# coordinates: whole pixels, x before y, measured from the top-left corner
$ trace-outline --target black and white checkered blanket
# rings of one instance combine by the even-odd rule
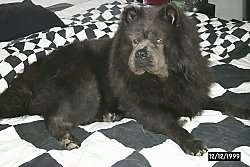
[[[0,167],[30,166],[77,167],[77,166],[92,167],[155,167],[178,166],[203,167],[250,166],[250,121],[223,115],[218,111],[206,110],[203,114],[187,122],[183,127],[195,136],[201,138],[208,146],[210,152],[215,151],[234,151],[241,152],[241,161],[227,162],[208,161],[208,154],[198,157],[185,154],[179,146],[165,136],[160,134],[156,134],[146,130],[134,120],[126,119],[116,122],[98,122],[73,129],[73,134],[82,140],[81,148],[69,151],[63,150],[59,143],[54,138],[49,135],[42,118],[38,116],[27,116],[16,118],[0,120]],[[227,101],[228,103],[238,105],[244,108],[250,108],[250,22],[228,21],[217,18],[208,18],[206,15],[197,13],[186,13],[195,18],[198,31],[202,40],[201,45],[202,56],[207,57],[210,61],[210,66],[213,70],[215,74],[215,80],[211,88],[210,97],[217,98]],[[26,37],[11,41],[0,43],[0,94],[10,86],[14,79],[18,74],[23,72],[24,68],[37,61],[42,57],[47,55],[56,48],[71,43],[75,40],[80,40],[98,38],[107,38],[112,37],[118,26],[119,16],[125,4],[116,1],[105,4],[97,4],[95,8],[91,8],[71,17],[62,19],[68,26],[64,28],[55,27],[48,30],[30,35]]]

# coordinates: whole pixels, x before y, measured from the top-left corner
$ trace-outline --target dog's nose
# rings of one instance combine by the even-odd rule
[[[143,49],[139,49],[135,54],[135,59],[139,60],[143,60],[147,58],[148,56],[147,50],[145,46]]]
[[[140,68],[144,68],[150,66],[153,60],[152,56],[151,56],[147,50],[147,48],[145,47],[143,48],[138,50],[135,54],[135,66],[139,68],[140,66]]]

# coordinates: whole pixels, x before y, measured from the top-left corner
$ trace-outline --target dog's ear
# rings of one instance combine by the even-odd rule
[[[161,14],[162,14],[163,19],[171,24],[176,25],[174,26],[179,26],[179,18],[180,20],[179,16],[180,18],[179,10],[176,6],[172,5],[166,5],[162,10]]]
[[[139,11],[140,10],[136,7],[132,6],[129,6],[125,8],[123,12],[122,17],[123,23],[124,21],[127,25],[128,24],[137,20],[139,16],[138,17]]]

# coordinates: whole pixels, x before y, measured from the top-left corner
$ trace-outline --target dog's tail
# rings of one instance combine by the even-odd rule
[[[220,111],[224,114],[231,116],[238,117],[244,119],[250,119],[250,108],[246,108],[238,106],[237,105],[228,103],[219,99],[210,98],[210,96],[205,103],[203,105],[203,109],[206,110],[215,110]]]

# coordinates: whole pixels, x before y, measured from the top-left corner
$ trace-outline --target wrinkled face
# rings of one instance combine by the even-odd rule
[[[128,63],[129,68],[133,73],[137,75],[141,75],[145,73],[145,72],[156,75],[161,78],[168,77],[168,65],[167,50],[170,38],[168,38],[169,34],[175,26],[176,22],[177,14],[177,10],[169,5],[164,7],[140,7],[142,8],[129,7],[124,10],[123,15],[124,28],[126,36],[132,46],[132,50],[129,56]]]

